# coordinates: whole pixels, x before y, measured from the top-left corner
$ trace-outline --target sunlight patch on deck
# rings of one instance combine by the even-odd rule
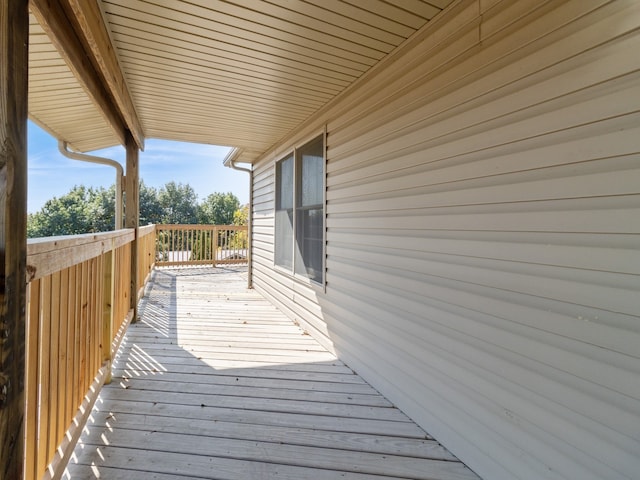
[[[164,269],[155,271],[148,292],[140,305],[140,321],[130,326],[114,364],[113,382],[102,391],[64,478],[154,479],[167,480],[204,478],[239,479],[322,479],[379,480],[405,478],[447,480],[474,480],[478,477],[348,367],[302,331],[255,291],[247,290],[243,268],[217,268]]]

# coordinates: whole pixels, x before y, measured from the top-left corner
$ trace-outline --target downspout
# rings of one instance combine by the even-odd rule
[[[66,141],[58,140],[58,148],[61,154],[70,159],[82,161],[114,167],[116,170],[116,175],[115,188],[116,192],[115,205],[115,231],[123,228],[123,210],[122,206],[123,198],[122,186],[124,177],[124,171],[122,165],[118,162],[114,160],[71,151],[68,149]]]
[[[235,147],[225,158],[223,162],[224,166],[239,171],[247,172],[249,175],[249,206],[247,231],[248,243],[247,253],[248,267],[248,283],[247,287],[250,289],[253,288],[253,275],[252,252],[252,235],[253,213],[253,170],[249,168],[240,167],[236,165],[234,158],[235,158],[243,151]]]

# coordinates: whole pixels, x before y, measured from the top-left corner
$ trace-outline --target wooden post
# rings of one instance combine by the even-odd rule
[[[127,134],[126,142],[125,146],[126,150],[126,170],[125,193],[126,197],[125,214],[125,228],[135,228],[135,236],[131,246],[131,276],[130,301],[130,309],[133,309],[134,314],[132,319],[132,323],[137,322],[137,297],[138,291],[137,278],[138,250],[137,246],[138,238],[139,208],[139,151],[136,143],[131,134]]]
[[[28,40],[28,0],[0,0],[0,479],[21,479],[23,475],[24,431],[25,332],[26,288],[26,238],[27,130]]]

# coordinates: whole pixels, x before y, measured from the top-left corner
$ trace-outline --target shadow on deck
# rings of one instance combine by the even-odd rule
[[[114,364],[113,383],[104,387],[63,478],[140,479],[174,480],[179,479],[381,479],[402,478],[448,480],[478,479],[466,467],[339,360],[314,341],[256,292],[246,289],[246,267],[156,269],[140,307],[140,322],[130,327]]]

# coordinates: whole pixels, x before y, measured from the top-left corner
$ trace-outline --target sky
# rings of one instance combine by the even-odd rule
[[[145,150],[140,153],[140,177],[146,185],[159,188],[171,181],[191,185],[201,201],[210,194],[216,192],[232,192],[244,204],[248,203],[248,174],[223,166],[223,161],[230,148],[217,146],[151,139],[146,139]],[[54,197],[59,197],[67,193],[76,185],[106,188],[115,183],[115,168],[67,159],[58,152],[57,140],[35,124],[29,120],[28,127],[28,213],[39,211],[46,201]],[[119,146],[86,153],[115,160],[121,163],[125,169],[125,150]]]

